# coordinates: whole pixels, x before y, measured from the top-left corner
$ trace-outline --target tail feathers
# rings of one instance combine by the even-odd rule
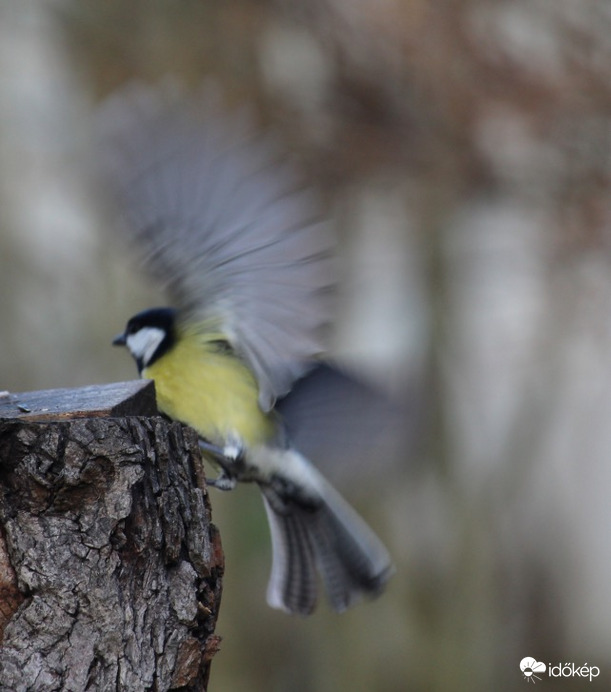
[[[264,489],[264,504],[267,512],[272,541],[272,568],[267,593],[267,601],[271,607],[281,609],[291,613],[309,614],[314,610],[317,599],[317,579],[312,541],[307,525],[298,512],[280,513],[275,509],[279,503],[279,498],[275,497],[270,501],[273,491]]]
[[[269,605],[293,613],[308,615],[314,610],[317,600],[318,582],[317,571],[321,575],[331,606],[336,612],[342,612],[364,595],[374,596],[379,594],[392,574],[393,568],[388,552],[372,531],[353,509],[323,478],[316,474],[318,495],[305,501],[302,494],[290,493],[290,485],[280,491],[272,485],[261,487],[271,530],[273,554],[272,570],[267,595]]]

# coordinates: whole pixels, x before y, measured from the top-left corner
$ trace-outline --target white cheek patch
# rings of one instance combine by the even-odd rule
[[[137,332],[127,336],[126,343],[128,348],[135,359],[140,360],[145,367],[149,362],[166,335],[165,331],[159,328],[151,327],[144,327]]]

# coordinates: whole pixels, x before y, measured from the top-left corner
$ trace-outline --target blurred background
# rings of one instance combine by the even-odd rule
[[[568,0],[467,0],[433,3],[422,0],[227,0],[223,3],[198,0],[30,0],[0,3],[0,389],[18,391],[134,379],[135,369],[127,354],[110,348],[110,340],[133,312],[164,301],[111,230],[111,217],[95,184],[91,120],[97,102],[132,77],[153,81],[171,72],[192,86],[211,75],[222,86],[228,106],[250,103],[259,123],[276,133],[319,189],[341,237],[342,288],[332,352],[408,400],[407,441],[397,458],[374,458],[356,473],[336,469],[334,482],[386,540],[398,570],[385,596],[337,617],[323,605],[310,619],[292,618],[267,608],[264,597],[271,557],[266,522],[257,491],[249,487],[212,495],[214,521],[220,528],[227,561],[219,631],[223,648],[213,662],[210,690],[279,692],[517,690],[529,683],[518,668],[521,658],[599,667],[598,680],[543,678],[542,689],[609,689],[611,678],[611,346],[611,5],[604,0],[578,3]]]

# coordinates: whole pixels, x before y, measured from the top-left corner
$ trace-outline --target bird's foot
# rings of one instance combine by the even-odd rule
[[[237,442],[231,441],[223,447],[214,444],[200,438],[199,445],[201,450],[212,458],[215,464],[220,465],[220,472],[217,478],[207,480],[209,486],[225,491],[233,490],[237,486],[239,472],[243,463],[244,451],[242,445]]]
[[[226,471],[222,470],[217,477],[212,479],[208,479],[207,482],[208,485],[222,491],[229,491],[234,489],[237,484],[237,480],[235,476],[229,475]]]

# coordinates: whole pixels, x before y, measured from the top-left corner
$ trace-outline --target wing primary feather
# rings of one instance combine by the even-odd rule
[[[154,88],[141,84],[130,84],[100,107],[97,119],[102,173],[116,196],[117,205],[125,220],[124,227],[150,273],[161,282],[185,320],[213,321],[226,330],[235,349],[245,358],[258,379],[261,405],[267,409],[277,397],[286,393],[294,379],[304,373],[322,349],[321,336],[332,312],[334,268],[330,259],[336,243],[330,228],[321,218],[320,205],[274,137],[254,132],[251,114],[244,108],[233,114],[224,113],[219,89],[208,84],[193,95],[171,80]]]

